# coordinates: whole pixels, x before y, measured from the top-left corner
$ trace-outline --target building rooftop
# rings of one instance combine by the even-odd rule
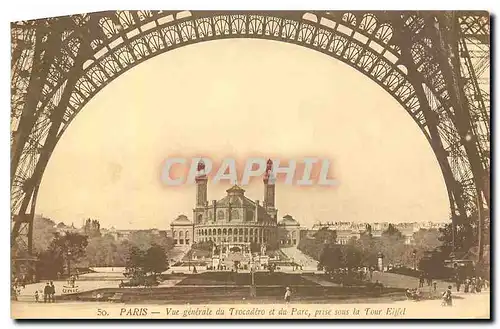
[[[172,221],[171,225],[190,225],[193,223],[187,218],[188,217],[184,215],[180,215],[173,221]]]
[[[300,226],[300,225],[292,216],[287,214],[288,215],[285,215],[279,223],[278,225],[285,226]]]

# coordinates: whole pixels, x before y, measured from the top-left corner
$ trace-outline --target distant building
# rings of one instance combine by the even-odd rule
[[[443,228],[447,223],[420,222],[402,223],[376,222],[374,223],[365,223],[343,222],[339,221],[337,222],[319,222],[313,225],[312,230],[314,232],[322,228],[326,227],[331,230],[335,230],[337,234],[337,242],[340,244],[346,244],[351,238],[359,238],[361,234],[369,230],[370,230],[373,237],[381,237],[382,233],[388,229],[389,224],[393,224],[396,229],[400,231],[405,239],[405,244],[410,245],[413,243],[413,235],[421,229],[436,229]],[[308,235],[312,235],[310,231]]]

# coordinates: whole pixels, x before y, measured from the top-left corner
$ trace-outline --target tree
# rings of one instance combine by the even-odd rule
[[[124,275],[129,278],[132,286],[142,285],[157,284],[157,276],[167,269],[168,269],[168,263],[166,254],[164,248],[158,245],[153,245],[146,251],[142,250],[136,246],[131,246]]]
[[[389,224],[388,228],[384,231],[379,239],[375,240],[375,249],[379,251],[383,254],[386,261],[390,264],[394,264],[403,263],[405,258],[404,255],[410,247],[405,244],[404,238],[402,234],[399,230],[395,228],[393,224]]]
[[[64,258],[50,250],[43,250],[38,255],[38,261],[36,264],[36,268],[37,278],[40,279],[52,280],[57,278],[59,273],[63,273],[64,267]]]
[[[439,240],[440,235],[438,229],[421,229],[414,233],[413,238],[414,244],[419,248],[426,250],[432,250],[437,247],[442,245],[442,241]]]
[[[168,237],[164,234],[158,233],[152,230],[142,230],[140,231],[136,231],[131,233],[128,238],[129,243],[138,247],[142,250],[146,250],[153,245],[158,245],[163,246],[164,250],[168,251],[173,248],[173,238]]]
[[[323,227],[317,231],[314,235],[315,239],[322,243],[335,243],[337,238],[337,233],[335,230],[331,230],[330,231],[328,227]]]
[[[168,269],[168,262],[167,257],[165,251],[163,247],[158,245],[152,245],[146,252],[144,256],[144,261],[143,261],[145,273],[153,275],[156,279],[156,275],[160,274]]]
[[[349,240],[348,244],[355,246],[359,250],[361,254],[362,259],[361,260],[361,264],[365,266],[376,266],[377,262],[377,254],[379,250],[377,250],[375,239],[372,237],[371,232],[365,232],[361,234],[359,239],[353,239]]]
[[[447,278],[451,277],[450,269],[444,267],[444,262],[447,257],[445,253],[441,252],[439,248],[434,249],[436,250],[425,252],[424,256],[420,260],[418,266],[419,270],[420,270],[428,275],[433,278]]]
[[[473,246],[477,245],[477,234],[474,233],[475,229],[471,223],[464,223],[456,226],[454,243],[455,251],[467,251]],[[450,223],[445,226],[444,228],[440,228],[440,232],[441,234],[440,239],[443,243],[443,245],[448,246],[453,250],[453,241],[452,224]]]
[[[347,266],[348,270],[350,270],[361,266],[363,258],[362,251],[355,246],[353,245],[346,245],[342,247],[343,253],[343,262],[346,268]]]
[[[50,246],[50,249],[57,251],[64,255],[70,255],[72,260],[77,260],[85,255],[85,250],[88,244],[88,237],[80,234],[66,231],[64,234],[55,233],[55,237]]]
[[[131,246],[129,251],[129,255],[126,264],[126,268],[124,274],[126,277],[130,278],[133,285],[139,285],[144,282],[144,278],[145,274],[143,269],[144,267],[144,251],[139,248],[140,247],[135,246]]]
[[[48,218],[40,216],[35,216],[33,223],[33,248],[36,253],[40,253],[48,249],[54,237],[54,235],[57,231],[55,227],[55,222]]]
[[[402,234],[393,224],[389,224],[387,229],[383,232],[382,231],[382,236],[391,237],[395,238],[396,239],[403,239],[403,235]]]
[[[303,237],[305,238],[300,239],[299,243],[297,247],[300,250],[305,254],[311,257],[316,260],[319,260],[323,251],[324,246],[325,246],[323,242],[316,239],[312,239],[307,237]]]
[[[50,244],[47,251],[40,253],[40,256],[42,260],[38,269],[40,271],[39,275],[50,275],[51,278],[55,278],[58,272],[64,273],[64,262],[67,265],[69,274],[71,262],[76,262],[85,255],[85,250],[88,244],[88,237],[77,233],[67,232],[63,234],[55,233],[54,238]]]
[[[319,265],[323,267],[327,273],[331,273],[337,269],[344,267],[343,254],[341,249],[339,245],[327,244],[324,248],[321,254],[319,261]]]
[[[468,218],[455,217],[456,224],[455,235],[453,240],[452,223],[451,224],[452,218],[450,218],[450,223],[443,228],[439,229],[441,235],[440,238],[444,245],[458,252],[466,252],[478,245],[479,227],[478,223],[479,219],[477,211],[473,211]],[[488,245],[490,241],[490,218],[486,212],[483,216],[482,234],[484,245]]]
[[[86,256],[79,262],[83,266],[125,266],[126,264],[127,255],[129,248],[128,242],[118,243],[111,234],[107,234],[103,236],[97,236],[89,239],[89,243],[86,249]]]

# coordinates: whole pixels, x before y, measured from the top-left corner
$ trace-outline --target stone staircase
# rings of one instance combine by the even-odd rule
[[[291,260],[292,260],[302,266],[304,271],[317,271],[318,262],[295,247],[289,247],[285,248],[281,248],[281,251]]]

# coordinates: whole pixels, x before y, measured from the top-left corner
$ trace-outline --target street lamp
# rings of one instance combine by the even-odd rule
[[[383,262],[384,254],[383,256],[382,252],[378,252],[377,257],[377,266],[379,271],[382,272],[384,271]]]
[[[255,284],[254,271],[255,273],[254,266],[253,258],[250,264],[251,279],[250,296],[252,297],[256,297],[256,289]]]
[[[417,251],[414,249],[412,253],[413,257],[413,269],[416,270],[416,257]]]
[[[70,267],[71,263],[70,264],[71,259],[71,255],[72,255],[70,250],[68,250],[67,252],[67,256],[68,272],[68,279],[71,275],[71,271]]]

